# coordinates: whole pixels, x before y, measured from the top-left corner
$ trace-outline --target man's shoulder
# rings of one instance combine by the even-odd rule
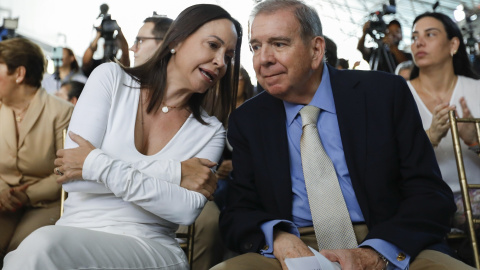
[[[243,112],[256,111],[260,109],[260,108],[267,107],[271,106],[277,103],[281,103],[282,101],[272,96],[265,91],[262,91],[262,92],[251,98],[246,101],[234,111]]]
[[[356,82],[369,81],[373,83],[393,82],[397,82],[403,80],[400,76],[390,73],[382,71],[366,70],[336,70],[332,72],[332,80],[336,80],[352,82]]]

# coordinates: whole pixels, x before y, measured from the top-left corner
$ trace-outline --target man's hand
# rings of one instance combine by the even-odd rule
[[[274,255],[280,262],[284,270],[288,269],[285,263],[285,258],[294,258],[314,256],[314,255],[305,243],[298,238],[298,237],[294,235],[277,229],[274,233],[274,248],[273,246]]]
[[[377,252],[370,248],[357,248],[353,249],[324,250],[323,249],[320,253],[326,257],[329,261],[340,263],[342,270],[355,270],[359,269],[366,270],[380,270],[385,268],[386,264],[380,257]]]
[[[232,160],[223,160],[223,162],[222,162],[217,170],[216,175],[218,179],[226,179],[229,175],[230,173],[233,169],[232,164]]]
[[[217,163],[210,161],[206,159],[196,158],[192,158],[185,161],[181,162],[181,179],[180,186],[190,190],[198,192],[205,196],[208,200],[213,200],[213,194],[216,189],[218,180],[214,173],[209,169],[217,165]]]

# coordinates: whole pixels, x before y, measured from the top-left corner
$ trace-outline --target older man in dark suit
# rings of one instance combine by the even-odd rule
[[[441,252],[449,249],[442,243],[449,228],[449,219],[455,209],[452,192],[441,178],[432,147],[423,129],[416,105],[404,80],[397,76],[379,72],[338,71],[324,63],[325,44],[319,18],[314,9],[297,0],[267,0],[257,5],[252,13],[250,40],[254,66],[259,82],[266,90],[237,109],[230,117],[228,138],[233,148],[233,180],[229,183],[227,207],[221,214],[220,225],[224,240],[231,249],[244,254],[217,265],[214,269],[286,269],[285,258],[313,256],[307,245],[319,249],[329,260],[340,263],[342,269],[455,269],[471,269],[466,265]]]

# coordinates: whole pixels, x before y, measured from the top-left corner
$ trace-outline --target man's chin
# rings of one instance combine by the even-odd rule
[[[275,86],[268,86],[264,88],[266,92],[275,97],[280,98],[284,97],[286,95],[286,91],[285,88],[278,85],[273,85]]]

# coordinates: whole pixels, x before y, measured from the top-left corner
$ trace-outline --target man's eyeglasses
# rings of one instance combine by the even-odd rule
[[[163,40],[163,38],[151,37],[136,37],[135,41],[134,42],[134,46],[139,46],[146,40],[152,39],[153,40]]]

